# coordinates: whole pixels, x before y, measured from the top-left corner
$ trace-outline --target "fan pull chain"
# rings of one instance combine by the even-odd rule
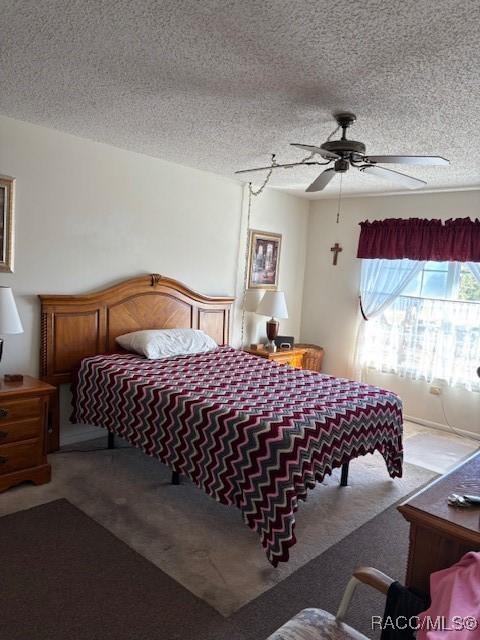
[[[244,347],[245,331],[245,319],[246,311],[245,311],[247,291],[248,282],[249,252],[249,237],[251,213],[252,196],[259,195],[266,185],[269,175],[267,179],[260,189],[256,192],[253,191],[251,183],[248,183],[248,201],[246,230],[245,249],[244,274],[242,308],[241,339],[241,347]]]
[[[339,190],[338,205],[336,217],[336,224],[339,224],[340,216],[341,205],[342,191],[343,173],[341,173],[340,176],[340,185]]]
[[[273,168],[276,164],[276,154],[272,154],[272,168],[270,168],[264,181],[260,187],[256,190],[252,190],[252,183],[250,182],[248,183],[249,195],[249,204],[251,201],[251,195],[256,196],[260,195],[267,185],[270,179],[273,172]]]

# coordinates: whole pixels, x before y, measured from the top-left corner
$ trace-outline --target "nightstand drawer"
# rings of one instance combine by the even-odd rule
[[[303,364],[303,355],[295,355],[290,358],[289,364],[293,367],[298,368],[302,368]]]
[[[6,474],[37,466],[42,464],[43,453],[41,447],[41,441],[37,439],[13,444],[0,446],[0,476]]]
[[[294,366],[292,362],[296,361],[296,357],[294,355],[287,353],[283,353],[281,354],[277,352],[274,357],[270,358],[275,362],[276,362],[280,364],[284,364]]]
[[[20,399],[0,401],[0,428],[5,424],[17,420],[29,418],[41,417],[41,411],[42,403],[40,397],[34,398]]]
[[[8,423],[0,423],[0,446],[9,443],[18,441],[41,437],[42,433],[43,423],[40,418],[31,418],[33,419],[20,420]]]
[[[274,361],[280,364],[284,364],[289,365],[296,368],[302,368],[303,354],[293,353],[279,353],[277,352],[274,357],[270,358]]]
[[[247,353],[278,363],[278,364],[289,365],[296,368],[303,368],[303,360],[306,350],[295,347],[291,349],[278,349],[277,351],[273,352],[258,348],[250,348],[244,349]]]

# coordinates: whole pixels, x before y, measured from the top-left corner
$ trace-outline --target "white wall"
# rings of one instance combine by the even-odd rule
[[[325,349],[325,371],[338,376],[353,376],[352,368],[356,333],[359,321],[358,306],[358,294],[360,262],[356,257],[360,221],[395,217],[404,218],[408,217],[435,218],[478,217],[480,209],[480,190],[423,194],[410,194],[395,196],[343,198],[340,224],[335,224],[337,200],[318,200],[311,203],[308,236],[301,333],[303,341],[321,344]],[[460,429],[480,435],[480,394],[445,387],[440,398],[429,393],[429,385],[402,379],[396,376],[369,372],[366,381],[389,388],[400,394],[404,401],[406,415],[428,422],[445,425],[445,414],[449,423]],[[337,266],[333,266],[330,248],[337,241],[344,247],[339,256]]]
[[[194,289],[207,294],[241,295],[246,215],[243,186],[236,181],[0,116],[0,174],[16,177],[16,209],[15,274],[0,274],[0,284],[14,289],[25,330],[23,335],[6,337],[5,352],[0,371],[38,374],[39,337],[39,306],[36,296],[41,293],[83,293],[139,274],[155,272],[178,279]],[[292,196],[267,189],[253,201],[251,227],[283,233],[280,286],[285,290],[292,316],[284,328],[299,336],[304,267],[304,249],[308,218],[308,203]],[[249,324],[250,334],[245,335],[246,344],[257,338],[257,326],[265,320],[256,316]],[[239,345],[239,316],[237,312],[232,343]]]

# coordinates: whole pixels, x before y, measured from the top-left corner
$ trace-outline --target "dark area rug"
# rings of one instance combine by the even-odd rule
[[[0,518],[0,637],[12,640],[178,640],[264,640],[285,621],[304,607],[318,607],[335,612],[345,586],[354,568],[360,564],[372,565],[401,580],[404,575],[408,545],[408,525],[392,506],[227,619],[223,617],[66,500],[60,500]],[[383,614],[384,598],[367,587],[360,587],[351,607],[348,622],[370,637],[377,637],[371,630],[371,616]]]
[[[66,500],[60,500],[0,518],[0,638],[7,640],[172,640],[223,638],[237,639],[229,622],[217,613]]]

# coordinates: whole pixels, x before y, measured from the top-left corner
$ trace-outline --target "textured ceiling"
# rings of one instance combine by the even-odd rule
[[[480,186],[480,2],[476,0],[193,0],[35,0],[2,0],[0,31],[0,112],[6,115],[232,177],[234,170],[269,163],[269,153],[277,152],[279,162],[300,159],[303,152],[288,147],[288,142],[322,143],[334,127],[330,112],[340,109],[352,109],[359,117],[350,137],[365,142],[369,153],[439,154],[451,159],[451,167],[409,168],[411,174],[428,181],[428,189]],[[346,193],[399,191],[395,184],[351,171],[342,180]],[[316,175],[315,168],[277,172],[271,184],[285,188],[304,188]],[[338,190],[338,175],[323,194],[333,196]]]

